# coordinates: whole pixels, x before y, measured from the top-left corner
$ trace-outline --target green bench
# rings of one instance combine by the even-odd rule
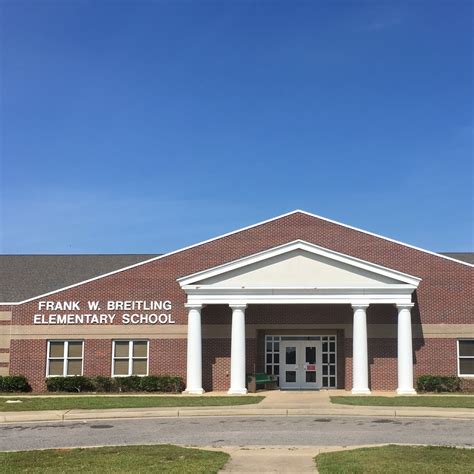
[[[277,377],[274,375],[270,375],[263,373],[256,373],[247,376],[249,392],[255,392],[259,385],[263,385],[265,389],[272,389],[276,388],[277,384]]]

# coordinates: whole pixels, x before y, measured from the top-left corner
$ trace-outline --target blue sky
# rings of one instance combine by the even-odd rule
[[[160,253],[188,245],[298,208],[434,251],[473,251],[473,125],[472,1],[275,2],[271,1],[6,1],[1,2],[1,253]]]

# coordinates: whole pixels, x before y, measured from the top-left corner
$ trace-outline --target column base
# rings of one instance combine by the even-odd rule
[[[229,389],[227,393],[230,395],[244,395],[248,393],[247,389],[246,388],[240,389],[231,389],[233,388]]]
[[[201,387],[200,389],[187,389],[182,393],[185,395],[201,395],[205,392],[204,391]]]
[[[370,395],[371,393],[370,389],[366,388],[368,389],[352,389],[351,393],[355,395]]]
[[[416,390],[412,389],[405,389],[397,388],[396,393],[399,395],[417,395],[417,394]]]

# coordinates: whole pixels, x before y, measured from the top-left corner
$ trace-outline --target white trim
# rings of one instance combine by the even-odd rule
[[[199,281],[220,275],[276,257],[293,251],[300,250],[335,261],[379,275],[412,285],[417,286],[421,280],[420,278],[354,257],[338,252],[301,240],[296,240],[229,262],[183,277],[176,279],[182,287],[197,284]]]
[[[241,304],[313,304],[321,303],[328,304],[352,304],[356,305],[377,304],[388,304],[407,305],[411,304],[411,295],[417,286],[404,285],[393,285],[386,287],[366,288],[360,287],[354,288],[346,287],[308,288],[301,287],[295,288],[220,288],[211,287],[207,288],[183,287],[187,294],[187,300],[188,304],[204,305],[209,304],[224,304],[228,305]]]
[[[300,213],[353,230],[388,241],[444,259],[463,265],[474,267],[474,264],[472,264],[430,251],[383,236],[332,220],[309,212],[297,209],[263,221],[232,231],[210,239],[205,240],[159,256],[103,274],[77,283],[18,302],[0,302],[0,305],[20,305],[44,297],[97,280],[129,269],[164,258],[183,251],[218,240],[237,233],[286,217],[293,214]]]
[[[112,356],[111,373],[111,377],[116,378],[135,376],[142,377],[149,375],[149,348],[150,344],[148,339],[113,339],[112,344]],[[133,374],[133,346],[135,342],[147,342],[146,369],[146,374]],[[114,375],[115,364],[115,359],[128,359],[128,374]],[[128,357],[115,357],[115,346],[116,342],[128,342]],[[144,360],[146,357],[137,357],[134,359]]]
[[[63,377],[74,377],[78,375],[67,375],[67,363],[69,359],[74,360],[78,360],[78,357],[74,357],[72,358],[68,357],[68,348],[70,342],[81,342],[82,346],[81,358],[81,372],[80,376],[83,376],[84,366],[84,339],[51,339],[47,341],[47,355],[46,374],[46,378]],[[63,342],[63,357],[53,357],[52,360],[63,360],[63,371],[62,375],[49,375],[50,361],[50,346],[51,342]]]
[[[474,378],[474,373],[472,374],[461,374],[460,371],[460,357],[465,358],[470,358],[474,359],[474,356],[460,356],[459,351],[459,342],[462,341],[473,341],[474,339],[470,338],[459,338],[461,339],[457,339],[457,376],[461,378]]]
[[[339,371],[338,362],[338,342],[337,333],[329,335],[323,335],[320,337],[328,337],[327,344],[328,342],[328,352],[327,350],[328,360],[327,365],[329,370],[327,376],[329,380],[332,376],[330,373],[330,368],[331,364],[330,359],[331,352],[329,349],[331,341],[330,342],[329,337],[334,337],[335,349],[334,353],[335,355],[335,387],[322,387],[328,390],[331,389],[337,389],[338,385],[338,375]],[[323,360],[321,363],[321,369],[323,364]],[[324,373],[322,371],[322,377],[324,377]],[[325,342],[321,339],[323,345]],[[322,359],[324,354],[322,350]]]
[[[412,245],[387,237],[349,225],[327,218],[318,215],[302,210],[295,210],[294,213],[299,212],[315,218],[321,219],[334,224],[345,227],[352,230],[376,237],[385,240],[419,251],[438,257],[452,261],[458,263],[472,267],[474,267],[474,264],[470,264],[470,263],[459,260],[431,251]]]

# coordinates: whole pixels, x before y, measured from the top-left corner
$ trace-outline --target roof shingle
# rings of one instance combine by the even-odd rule
[[[121,255],[0,255],[0,302],[19,302],[111,272],[158,256],[158,254],[123,254]]]

